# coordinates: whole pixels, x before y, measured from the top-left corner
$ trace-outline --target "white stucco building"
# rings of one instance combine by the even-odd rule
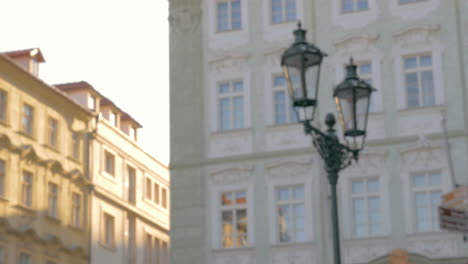
[[[90,258],[89,263],[138,264],[148,264],[152,263],[167,264],[169,256],[169,210],[170,206],[169,193],[169,185],[170,181],[167,167],[148,154],[137,144],[138,130],[142,126],[128,114],[119,108],[110,100],[98,92],[89,84],[85,82],[79,82],[55,85],[70,97],[96,114],[94,129],[91,134],[91,142],[87,149],[89,153],[88,167],[91,186],[90,202],[88,214],[90,218]]]
[[[170,0],[171,46],[171,170],[172,185],[171,258],[173,264],[194,263],[259,263],[333,263],[329,189],[322,162],[301,126],[295,123],[280,66],[280,55],[293,41],[292,33],[299,19],[308,31],[308,39],[329,55],[324,61],[319,94],[319,106],[315,125],[321,126],[326,113],[335,111],[332,96],[333,86],[344,78],[344,64],[353,56],[357,63],[360,76],[373,84],[378,90],[373,96],[369,121],[366,147],[357,164],[341,172],[338,188],[342,258],[343,263],[387,263],[394,250],[400,248],[411,263],[467,263],[468,249],[461,234],[439,231],[437,209],[441,195],[453,189],[454,184],[467,184],[468,129],[467,92],[468,74],[467,35],[468,19],[462,15],[468,11],[468,2],[463,0],[216,0]]]

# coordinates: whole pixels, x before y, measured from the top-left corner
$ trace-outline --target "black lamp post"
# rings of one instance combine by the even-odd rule
[[[339,115],[339,120],[344,132],[345,145],[340,143],[334,128],[336,121],[333,113],[328,113],[325,120],[327,129],[324,133],[312,125],[316,107],[318,102],[317,97],[319,85],[319,77],[322,60],[326,55],[315,46],[307,42],[305,37],[306,31],[302,29],[299,21],[298,29],[294,31],[295,41],[282,55],[281,62],[294,108],[299,122],[304,123],[305,133],[312,135],[314,144],[325,163],[327,173],[332,192],[332,217],[334,253],[334,264],[341,264],[336,186],[339,178],[338,172],[350,165],[352,160],[358,160],[358,156],[364,145],[371,93],[376,89],[358,77],[356,71],[357,67],[351,57],[350,64],[346,66],[347,74],[345,80],[336,86],[333,94]]]

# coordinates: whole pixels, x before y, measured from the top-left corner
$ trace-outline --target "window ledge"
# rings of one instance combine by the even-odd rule
[[[221,31],[216,30],[215,34],[216,32],[216,34],[229,33],[239,32],[243,30],[242,28],[238,29],[232,29]]]
[[[363,13],[371,10],[369,9],[371,8],[368,8],[364,9],[359,9],[348,11],[346,11],[340,10],[340,15],[347,15],[356,14]]]
[[[50,221],[51,222],[58,224],[61,224],[62,221],[57,217],[52,216],[48,215],[46,215],[46,219]]]
[[[60,154],[60,152],[57,148],[57,146],[55,146],[51,145],[47,143],[42,145],[44,146],[44,147],[58,154]]]
[[[246,133],[251,131],[251,128],[239,128],[241,129],[236,129],[220,131],[216,131],[211,133],[212,136],[221,136],[225,135],[234,134]]]
[[[220,248],[212,249],[212,252],[215,253],[235,252],[246,251],[254,251],[255,249],[255,247],[253,246],[247,246],[245,247],[240,247],[224,248]]]
[[[0,120],[0,125],[6,126],[7,127],[11,127],[10,122],[7,120]]]
[[[80,227],[70,224],[68,225],[67,226],[71,229],[79,232],[83,232],[84,230],[82,226],[78,226]]]
[[[69,155],[67,155],[67,158],[70,160],[80,164],[82,163],[80,159],[77,159]]]
[[[381,236],[376,236],[358,237],[353,237],[345,239],[343,239],[343,242],[346,243],[351,243],[359,241],[372,241],[381,240],[385,240],[390,238],[390,236],[386,235],[379,235]]]
[[[117,249],[114,243],[114,245],[108,245],[100,241],[99,240],[99,245],[104,248],[110,251],[115,252],[117,251]]]
[[[23,211],[31,214],[35,214],[36,212],[36,211],[32,209],[34,208],[28,207],[26,206],[21,204],[18,204],[13,207],[16,207],[18,209],[22,210]]]
[[[37,140],[35,136],[34,137],[34,132],[31,134],[27,133],[22,130],[18,130],[17,133],[21,135],[31,139],[33,140]]]
[[[9,202],[9,199],[5,198],[7,197],[1,196],[0,197],[0,202],[6,203]]]
[[[286,247],[303,246],[311,246],[314,244],[313,241],[295,241],[293,242],[284,242],[280,243],[278,242],[274,244],[271,245],[272,248],[282,248]]]
[[[404,6],[408,5],[417,4],[421,3],[430,2],[429,0],[417,0],[419,1],[408,2],[404,3],[398,2],[398,6]]]
[[[302,123],[296,122],[288,122],[290,123],[279,124],[275,124],[269,125],[268,124],[267,129],[280,129],[287,128],[298,127],[302,127],[303,125]]]
[[[278,22],[276,22],[270,21],[270,26],[277,26],[286,25],[293,24],[297,23],[298,20],[296,19],[294,20],[285,20]]]
[[[444,104],[432,104],[434,105],[429,105],[414,107],[399,109],[398,112],[400,113],[404,113],[421,111],[430,109],[434,109],[439,110],[447,106]]]
[[[104,170],[102,170],[101,173],[102,176],[106,179],[113,182],[114,183],[116,183],[116,176],[109,173]]]

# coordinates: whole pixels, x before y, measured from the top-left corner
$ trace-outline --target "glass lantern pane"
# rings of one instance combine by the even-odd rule
[[[369,105],[369,96],[363,96],[359,98],[357,98],[356,105],[356,125],[355,129],[363,132],[366,130],[366,126],[367,116]]]

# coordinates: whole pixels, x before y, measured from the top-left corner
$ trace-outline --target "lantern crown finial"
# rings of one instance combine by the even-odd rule
[[[346,67],[347,72],[346,77],[348,79],[358,79],[357,71],[357,67],[354,63],[354,58],[352,57],[350,57],[350,62]]]
[[[336,120],[334,114],[330,113],[329,112],[326,116],[325,120],[325,124],[331,129],[336,123]]]
[[[297,28],[294,32],[295,38],[295,42],[298,43],[302,42],[306,42],[306,30],[302,29],[302,24],[300,20],[298,22],[298,30]]]
[[[298,24],[298,29],[302,29],[302,25],[301,20],[298,20],[297,26]]]

